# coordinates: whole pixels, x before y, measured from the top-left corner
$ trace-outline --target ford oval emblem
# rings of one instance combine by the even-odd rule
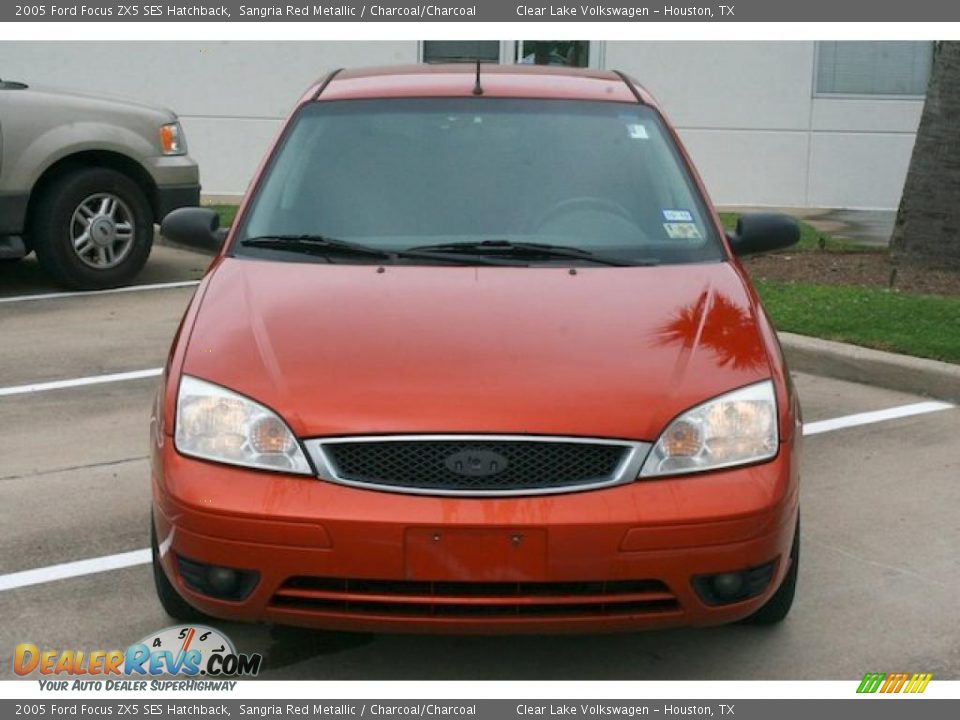
[[[481,477],[495,475],[504,471],[508,465],[508,459],[497,452],[486,450],[463,450],[454,453],[447,457],[445,463],[446,468],[456,474],[469,477]]]

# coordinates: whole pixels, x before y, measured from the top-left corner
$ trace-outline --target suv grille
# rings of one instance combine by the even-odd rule
[[[327,441],[322,443],[322,448],[337,479],[354,483],[424,491],[489,494],[529,491],[545,491],[611,482],[617,479],[617,473],[632,448],[632,444],[580,441],[557,441],[514,439],[451,439],[370,440],[345,442]]]

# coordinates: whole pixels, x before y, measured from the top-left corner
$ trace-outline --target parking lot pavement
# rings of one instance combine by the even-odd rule
[[[444,678],[711,679],[855,679],[868,670],[931,672],[938,678],[960,678],[960,631],[955,602],[960,590],[960,523],[956,522],[960,410],[954,408],[862,424],[822,425],[823,421],[923,402],[924,398],[841,381],[797,375],[807,428],[824,431],[806,436],[803,451],[803,549],[797,601],[789,619],[777,629],[742,626],[610,636],[515,637],[332,636],[300,630],[218,623],[244,652],[264,652],[264,677],[328,679]],[[10,285],[0,285],[0,614],[0,678],[11,678],[13,645],[27,641],[46,647],[91,650],[121,648],[170,623],[155,599],[149,565],[145,564],[149,513],[147,419],[156,377],[2,395],[3,388],[159,367],[191,291],[190,287],[2,303],[4,297],[50,292],[25,266]],[[161,248],[166,274],[151,276],[152,282],[190,280],[206,263],[204,258]],[[100,572],[59,564],[104,557],[128,567]],[[34,584],[18,586],[25,576],[12,574],[41,568]]]
[[[155,243],[147,265],[135,281],[137,285],[146,285],[195,280],[201,277],[211,260],[206,256],[173,248]],[[59,293],[64,291],[55,286],[43,272],[35,256],[31,256],[15,263],[0,262],[0,297],[17,297],[21,295],[37,295],[47,293]]]
[[[143,369],[161,365],[193,288],[187,287],[119,295],[107,294],[88,297],[40,300],[0,306],[0,332],[4,338],[15,338],[17,342],[5,343],[0,358],[0,377],[4,386],[9,386]]]

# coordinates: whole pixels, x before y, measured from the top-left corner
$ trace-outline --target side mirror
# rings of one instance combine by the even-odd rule
[[[214,211],[208,208],[198,207],[184,207],[172,211],[163,218],[160,231],[162,235],[173,243],[208,252],[219,252],[226,237],[226,231],[219,228],[219,215]]]
[[[793,246],[800,238],[800,228],[796,221],[790,216],[772,213],[742,215],[738,220],[735,232],[727,234],[733,252],[738,256],[777,250]]]

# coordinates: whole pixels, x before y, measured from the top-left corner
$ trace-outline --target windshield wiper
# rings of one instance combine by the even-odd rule
[[[418,249],[391,251],[322,235],[304,234],[287,234],[279,235],[261,236],[240,240],[242,246],[282,250],[324,256],[335,253],[363,256],[395,263],[399,259],[415,259],[458,264],[464,264],[464,257],[459,254],[449,254]],[[507,265],[511,263],[499,261],[493,258],[479,257],[476,260],[485,265]]]
[[[301,234],[286,234],[280,235],[261,236],[241,240],[240,244],[244,246],[295,251],[322,255],[331,252],[337,252],[345,254],[361,255],[386,260],[394,260],[395,253],[360,244],[321,235]]]
[[[514,242],[506,240],[485,240],[483,241],[459,242],[413,247],[410,251],[425,251],[485,255],[495,255],[529,259],[540,258],[550,259],[555,258],[575,259],[613,266],[647,266],[659,264],[653,259],[640,259],[634,260],[597,254],[590,251],[574,247],[553,245],[545,243],[527,242]]]

